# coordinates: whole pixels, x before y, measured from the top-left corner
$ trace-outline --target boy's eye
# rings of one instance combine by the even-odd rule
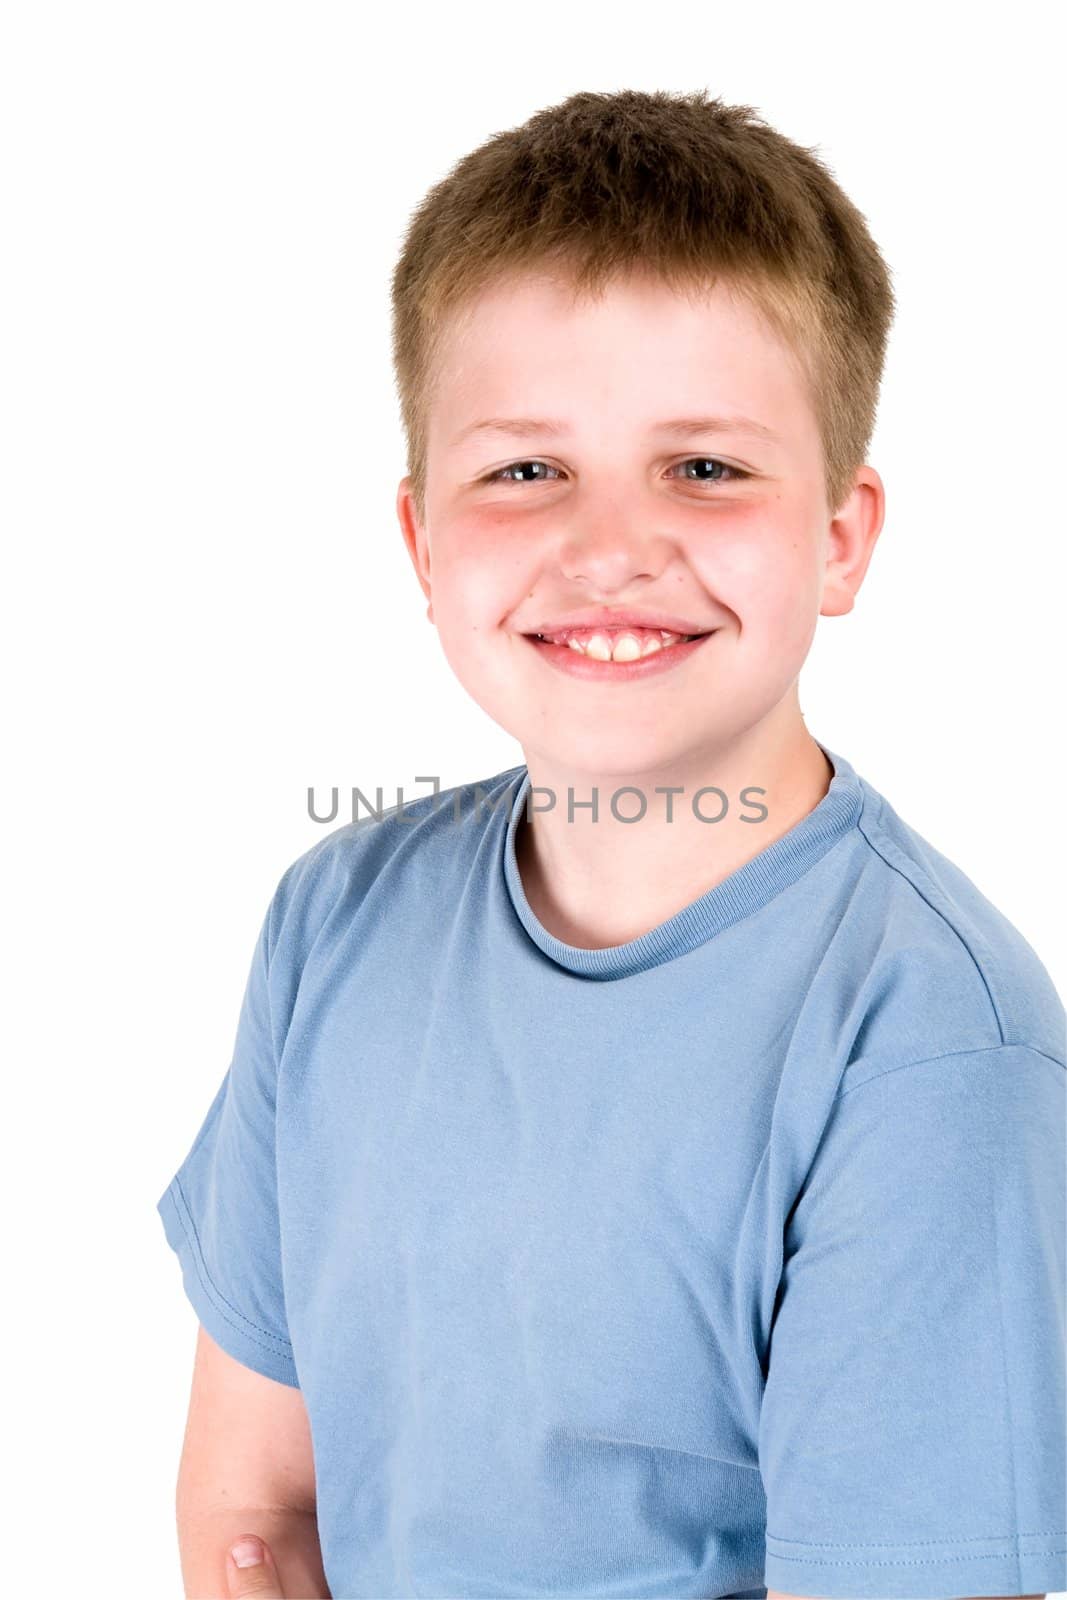
[[[524,475],[520,478],[507,477],[507,481],[519,481],[523,482],[546,481],[542,476],[534,477],[527,474],[527,469],[539,468],[546,472],[555,472],[559,470],[540,460],[530,460],[513,462],[487,475],[482,481],[488,483],[505,481],[505,475],[510,475],[518,471]]]
[[[714,458],[694,457],[678,463],[668,471],[670,476],[680,468],[686,481],[701,484],[711,484],[745,479],[751,474]],[[487,475],[482,479],[483,483],[552,481],[545,477],[544,473],[555,473],[559,476],[559,470],[544,461],[533,459],[513,462]],[[702,471],[692,475],[686,470],[694,466],[701,469],[710,468],[711,472],[706,474]],[[533,469],[542,469],[534,476]],[[521,473],[520,477],[511,476],[517,472]]]
[[[747,478],[751,475],[716,458],[693,457],[676,465],[684,470],[682,474],[686,481],[701,483],[713,483],[735,481]],[[698,473],[692,476],[685,470],[692,466],[703,468],[719,469],[711,474]],[[672,467],[669,472],[673,473],[676,469]]]

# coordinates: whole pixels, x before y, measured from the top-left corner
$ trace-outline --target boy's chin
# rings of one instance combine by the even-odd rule
[[[568,738],[561,727],[553,731],[559,736],[550,740],[542,736],[520,741],[526,754],[526,764],[543,765],[560,774],[573,774],[576,794],[581,784],[595,780],[602,784],[616,778],[623,785],[643,775],[651,781],[646,786],[672,781],[677,775],[700,770],[706,763],[707,744],[715,742],[713,730],[708,730],[706,743],[694,742],[691,733],[685,740],[671,740],[662,729],[650,729],[643,733],[621,721],[617,729],[600,726]],[[622,818],[640,815],[641,807],[637,796],[622,796],[617,803]],[[701,748],[705,751],[705,760],[701,761]]]

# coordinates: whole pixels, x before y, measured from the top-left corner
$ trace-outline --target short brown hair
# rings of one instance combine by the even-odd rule
[[[889,271],[861,215],[811,148],[797,145],[765,123],[753,109],[707,98],[706,92],[624,91],[612,93],[580,92],[492,138],[457,162],[414,210],[392,278],[393,358],[414,499],[425,520],[427,416],[440,344],[449,316],[496,280],[524,270],[558,272],[580,294],[596,295],[626,269],[644,269],[682,292],[724,280],[760,312],[801,361],[823,443],[827,500],[832,512],[844,502],[871,441],[894,300]]]

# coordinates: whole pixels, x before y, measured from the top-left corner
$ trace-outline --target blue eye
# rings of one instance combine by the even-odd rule
[[[534,460],[513,462],[487,475],[482,481],[488,483],[503,481],[505,474],[510,474],[517,468],[523,470],[527,468],[539,467],[544,468],[548,471],[559,471],[542,461]],[[524,477],[520,480],[511,479],[507,481],[520,481],[524,482],[545,481],[528,477]]]
[[[541,460],[533,459],[513,462],[485,476],[481,481],[488,484],[498,482],[528,483],[550,481],[542,473],[553,473],[560,474],[558,469]],[[708,466],[719,469],[715,476],[691,476],[685,472],[685,481],[701,485],[744,480],[752,475],[715,458],[689,457],[669,470],[672,474],[677,467],[688,468],[693,465]],[[527,469],[543,469],[537,476],[530,476]],[[523,474],[518,478],[509,476],[517,471]]]
[[[692,465],[708,466],[721,469],[719,475],[715,476],[690,478],[686,473],[686,481],[701,483],[714,483],[746,479],[750,474],[721,461],[716,458],[694,457],[676,465],[686,469]],[[727,475],[724,479],[723,474]]]

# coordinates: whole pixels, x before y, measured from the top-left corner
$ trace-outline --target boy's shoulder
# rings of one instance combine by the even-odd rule
[[[1023,934],[958,865],[909,825],[877,790],[860,778],[864,801],[856,825],[867,891],[856,899],[850,935],[864,951],[861,979],[865,986],[849,1074],[850,1085],[886,1067],[966,1051],[1024,1046],[1063,1064],[1067,1045],[1067,1014],[1046,967]]]
[[[805,906],[823,925],[797,927],[796,935],[822,946],[835,977],[832,1008],[853,1035],[848,1052],[848,1085],[891,1067],[961,1052],[1020,1044],[1063,1063],[1067,1041],[1067,1015],[1046,968],[1023,935],[958,866],[903,820],[882,794],[849,769],[863,796],[845,848],[824,859],[838,862],[840,876],[821,883],[826,898]],[[473,869],[494,864],[524,766],[520,765],[368,814],[326,833],[287,867],[270,902],[268,949],[298,970],[323,930],[342,931],[375,896],[392,911],[403,896],[416,896],[421,919],[433,919],[434,908],[458,905]]]
[[[465,783],[400,800],[389,808],[379,805],[352,821],[330,830],[287,866],[276,887],[269,911],[269,944],[272,954],[284,932],[289,949],[302,948],[328,918],[354,911],[374,885],[383,883],[390,893],[413,891],[423,897],[428,911],[433,897],[450,898],[467,872],[489,820],[505,826],[522,765]]]

